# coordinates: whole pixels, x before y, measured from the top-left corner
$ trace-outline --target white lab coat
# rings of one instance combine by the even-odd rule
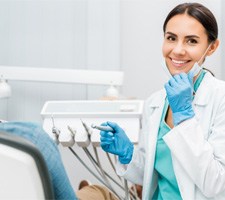
[[[204,78],[195,95],[193,106],[195,113],[195,117],[185,121],[175,127],[163,137],[171,152],[174,171],[178,184],[181,195],[183,200],[225,199],[225,82],[219,80],[213,77],[210,73],[206,73]],[[128,166],[118,164],[117,169],[118,174],[135,183],[143,185],[143,193],[142,195],[144,200],[151,199],[157,186],[157,174],[154,169],[155,150],[159,125],[165,101],[166,93],[164,89],[152,95],[146,102],[143,118],[143,126],[138,146],[135,150],[132,160]]]

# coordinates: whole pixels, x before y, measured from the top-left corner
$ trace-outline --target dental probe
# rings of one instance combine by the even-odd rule
[[[93,124],[90,126],[95,129],[97,129],[103,131],[107,131],[114,132],[114,131],[111,127],[107,126],[100,126]]]

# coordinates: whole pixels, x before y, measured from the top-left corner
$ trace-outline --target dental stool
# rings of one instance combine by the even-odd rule
[[[15,135],[8,133],[0,132],[0,199],[21,200],[30,199],[28,200],[54,199],[54,195],[52,185],[49,174],[48,170],[43,157],[37,148],[29,141],[25,139]]]

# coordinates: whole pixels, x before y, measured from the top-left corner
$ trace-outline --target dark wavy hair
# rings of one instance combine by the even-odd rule
[[[216,19],[211,11],[207,8],[201,4],[197,3],[183,3],[178,5],[173,9],[172,9],[166,18],[163,25],[163,30],[165,34],[166,26],[167,24],[170,19],[176,15],[185,13],[194,18],[202,24],[206,31],[206,33],[208,37],[208,42],[210,43],[214,41],[218,38],[218,27]]]

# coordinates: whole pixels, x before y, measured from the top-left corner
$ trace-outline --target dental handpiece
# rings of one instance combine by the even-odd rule
[[[114,132],[114,131],[111,127],[107,126],[100,126],[93,124],[90,126],[95,129],[97,129],[103,131],[107,131]]]

